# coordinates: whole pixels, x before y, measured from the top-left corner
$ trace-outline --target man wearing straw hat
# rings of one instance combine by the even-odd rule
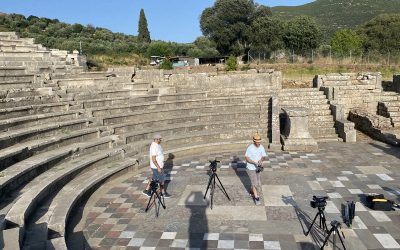
[[[251,191],[254,201],[256,205],[261,205],[260,199],[257,188],[260,188],[261,183],[260,182],[260,174],[262,170],[262,164],[265,160],[267,155],[265,149],[261,143],[261,136],[257,133],[253,135],[253,143],[250,145],[248,147],[245,154],[245,158],[247,162],[246,169],[247,167],[247,173],[250,179],[251,183]]]
[[[164,183],[165,179],[165,174],[163,169],[164,165],[164,159],[163,150],[160,144],[161,144],[162,139],[161,134],[157,133],[154,135],[154,139],[150,147],[150,167],[152,171],[153,176],[153,180],[156,180],[160,182],[160,187],[161,195],[165,198],[169,198],[172,196],[166,192],[165,189]],[[151,195],[150,188],[150,183],[149,183],[146,188],[143,192],[143,194],[149,196]]]

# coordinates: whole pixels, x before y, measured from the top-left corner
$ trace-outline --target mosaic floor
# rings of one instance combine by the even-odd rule
[[[304,235],[318,210],[310,208],[310,201],[313,195],[325,195],[329,197],[325,211],[329,230],[331,220],[343,221],[341,214],[342,205],[349,201],[356,201],[356,214],[351,229],[342,222],[342,231],[345,236],[346,249],[400,249],[400,211],[374,211],[368,208],[362,203],[367,193],[381,193],[400,204],[400,148],[395,148],[375,141],[373,142],[352,144],[338,143],[320,143],[320,151],[315,153],[279,152],[269,152],[261,178],[262,183],[261,198],[262,205],[256,206],[248,192],[249,181],[245,168],[243,152],[218,155],[214,154],[195,156],[191,159],[179,161],[169,158],[167,164],[168,192],[173,196],[165,201],[167,209],[159,208],[159,217],[156,217],[156,209],[153,205],[146,214],[145,209],[149,198],[142,194],[150,171],[135,175],[125,175],[101,187],[91,198],[86,205],[81,229],[88,244],[95,249],[319,249],[324,239],[323,232],[317,227],[313,227],[309,235]],[[209,178],[208,172],[209,160],[215,158],[222,161],[217,173],[231,200],[226,199],[219,187],[215,191],[213,209],[210,208],[210,195],[203,199]],[[332,249],[332,243],[323,249]],[[338,238],[336,245],[342,249]]]

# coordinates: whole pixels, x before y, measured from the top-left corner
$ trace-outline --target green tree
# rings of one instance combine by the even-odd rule
[[[295,53],[299,54],[304,55],[312,49],[316,49],[320,45],[322,38],[322,33],[320,28],[316,22],[314,18],[307,16],[299,16],[287,22],[284,37],[283,35],[283,40],[287,49],[294,50]]]
[[[173,69],[173,63],[167,58],[165,58],[159,66],[159,69],[169,70]]]
[[[381,52],[379,53],[395,52],[400,53],[400,14],[382,14],[372,19],[366,23],[360,28],[359,32],[364,38],[364,46],[366,50],[373,50]]]
[[[147,50],[147,55],[150,56],[163,56],[165,57],[170,56],[172,55],[172,51],[168,43],[158,41],[156,42],[151,42]]]
[[[138,28],[138,41],[140,42],[149,43],[151,42],[150,35],[148,28],[147,20],[143,9],[141,9],[140,14]]]
[[[205,36],[215,42],[217,50],[222,54],[243,55],[250,46],[251,28],[251,24],[254,18],[269,14],[266,8],[256,5],[253,0],[216,0],[213,6],[205,9],[202,13],[200,19],[200,26],[202,31]]]
[[[284,32],[284,22],[280,19],[267,16],[268,17],[261,17],[254,20],[252,24],[252,28],[253,32],[252,40],[255,47],[262,47],[268,50],[273,51],[284,48],[283,38]]]
[[[332,38],[331,42],[332,50],[335,54],[342,57],[342,56],[346,56],[350,54],[351,53],[355,55],[359,55],[362,51],[362,39],[355,31],[348,29],[341,29],[336,32]]]
[[[233,71],[237,70],[237,62],[236,57],[231,55],[227,60],[225,69],[227,70],[225,71]]]

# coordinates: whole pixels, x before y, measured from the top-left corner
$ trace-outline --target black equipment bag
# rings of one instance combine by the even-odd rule
[[[371,209],[375,210],[384,211],[391,211],[393,208],[393,202],[389,200],[385,199],[373,199],[371,205]]]
[[[384,195],[382,194],[368,194],[366,197],[366,202],[371,203],[372,203],[373,199],[385,199]]]

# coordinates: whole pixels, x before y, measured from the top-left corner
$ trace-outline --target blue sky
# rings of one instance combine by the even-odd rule
[[[214,0],[116,0],[112,1],[106,0],[23,0],[0,0],[0,12],[24,14],[25,16],[34,15],[39,17],[56,18],[63,22],[72,24],[77,23],[85,25],[90,24],[99,27],[107,28],[115,32],[120,32],[132,35],[137,35],[138,21],[140,9],[144,9],[148,23],[148,27],[152,38],[166,41],[187,42],[193,42],[201,33],[199,25],[199,17],[204,9],[213,5]],[[255,2],[269,6],[285,5],[286,6],[294,6],[312,2],[312,0],[289,0],[285,1],[271,0],[259,0]]]

